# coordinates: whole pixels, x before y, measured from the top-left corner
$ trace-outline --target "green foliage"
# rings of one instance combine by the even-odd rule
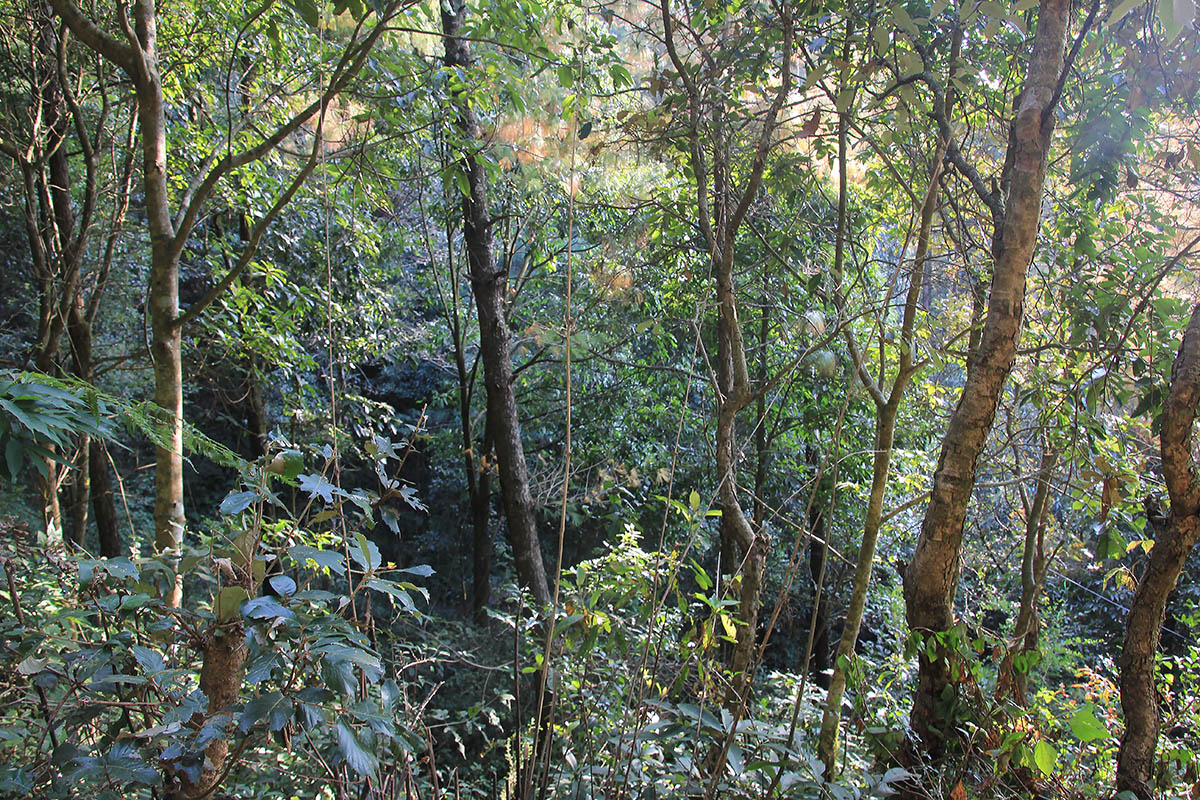
[[[68,390],[62,383],[34,373],[20,373],[0,371],[0,448],[4,455],[0,476],[14,483],[27,464],[31,464],[45,478],[48,474],[47,462],[66,463],[58,453],[68,448],[72,439],[79,435],[103,436],[107,433],[106,407],[102,398],[93,391],[85,393],[82,397]]]

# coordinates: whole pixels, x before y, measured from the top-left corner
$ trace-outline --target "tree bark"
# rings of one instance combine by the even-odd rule
[[[488,203],[486,170],[472,149],[482,141],[479,123],[465,90],[454,96],[458,127],[465,141],[458,166],[465,173],[468,189],[462,200],[465,242],[480,331],[480,347],[486,393],[488,424],[496,454],[504,509],[519,579],[544,611],[553,600],[545,572],[513,384],[510,335],[505,314],[507,275],[497,265],[492,242],[492,222]],[[441,10],[446,66],[468,74],[473,63],[468,43],[458,36],[467,10],[462,0],[453,0]]]
[[[926,639],[951,629],[966,509],[975,483],[976,464],[994,420],[999,395],[1013,365],[1022,320],[1027,268],[1033,256],[1039,225],[1048,152],[1055,121],[1059,81],[1063,70],[1069,0],[1042,0],[1028,71],[1011,127],[1005,165],[1007,196],[997,219],[992,248],[994,271],[980,344],[969,360],[966,382],[944,438],[921,534],[904,582],[907,619],[911,630]],[[952,655],[939,646],[933,659],[923,646],[918,655],[918,677],[910,723],[926,751],[940,749],[939,702],[954,689],[950,666]]]
[[[1170,388],[1161,417],[1160,450],[1170,507],[1166,527],[1157,534],[1149,556],[1149,565],[1139,582],[1128,614],[1123,647],[1119,662],[1121,701],[1126,725],[1118,756],[1116,783],[1118,791],[1131,791],[1144,800],[1155,797],[1153,779],[1159,727],[1159,714],[1155,683],[1155,657],[1158,649],[1168,596],[1174,588],[1181,570],[1200,533],[1200,488],[1192,455],[1192,431],[1200,398],[1200,305],[1195,306],[1173,366]]]

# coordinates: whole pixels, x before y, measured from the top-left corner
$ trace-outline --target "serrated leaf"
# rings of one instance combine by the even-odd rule
[[[291,700],[285,697],[278,691],[272,691],[257,697],[247,703],[239,722],[239,727],[243,733],[247,732],[256,724],[266,718],[270,730],[277,731],[283,728],[292,717],[293,709],[293,704]]]
[[[288,553],[300,566],[306,566],[311,562],[322,568],[327,569],[340,576],[345,574],[346,570],[344,556],[340,553],[319,549],[304,545],[299,545],[289,548]]]
[[[271,619],[290,618],[294,617],[294,613],[282,605],[274,597],[257,597],[246,603],[242,610],[243,615],[252,619]]]

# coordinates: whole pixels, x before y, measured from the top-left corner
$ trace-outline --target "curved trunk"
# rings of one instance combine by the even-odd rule
[[[1055,120],[1058,84],[1063,69],[1069,0],[1042,0],[1028,71],[1011,129],[1005,166],[1007,194],[1002,212],[997,217],[992,249],[994,268],[986,315],[978,347],[970,357],[966,382],[945,434],[919,541],[903,582],[909,628],[926,639],[949,630],[954,622],[954,605],[965,516],[975,481],[976,465],[994,421],[1000,393],[1014,362],[1023,314],[1027,268],[1033,256],[1040,219],[1048,151]],[[923,646],[918,655],[918,680],[910,721],[925,750],[940,749],[940,700],[954,689],[949,665],[951,654],[940,650],[933,660]]]
[[[1156,795],[1152,784],[1159,727],[1159,717],[1155,686],[1155,661],[1168,597],[1200,533],[1200,494],[1192,452],[1192,429],[1200,396],[1200,305],[1195,307],[1173,366],[1170,390],[1163,410],[1160,440],[1163,474],[1170,500],[1169,518],[1164,529],[1157,534],[1149,556],[1149,565],[1138,584],[1127,618],[1125,637],[1119,665],[1121,701],[1126,723],[1118,756],[1116,784],[1118,791],[1131,791],[1146,800]]]

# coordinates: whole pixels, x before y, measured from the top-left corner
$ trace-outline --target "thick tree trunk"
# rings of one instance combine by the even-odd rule
[[[993,241],[994,270],[987,312],[978,347],[970,359],[966,382],[943,442],[919,541],[904,582],[907,617],[910,629],[927,638],[951,629],[965,515],[975,481],[976,464],[993,423],[1000,393],[1014,362],[1022,319],[1027,268],[1033,256],[1039,225],[1048,152],[1054,125],[1058,83],[1063,69],[1069,0],[1042,0],[1028,71],[1010,133],[1006,165],[1007,195]],[[918,678],[911,717],[912,728],[928,751],[940,747],[939,703],[945,693],[953,691],[949,653],[940,650],[933,660],[924,647],[919,649]]]
[[[465,90],[455,97],[459,128],[466,142],[459,164],[466,177],[469,191],[463,198],[464,235],[480,330],[480,348],[484,371],[488,420],[497,459],[503,503],[519,579],[544,611],[553,600],[544,568],[514,389],[510,337],[505,314],[506,275],[497,265],[492,244],[492,223],[488,204],[486,171],[471,149],[482,141],[479,123]],[[455,0],[441,11],[446,66],[465,72],[471,70],[472,58],[467,42],[458,36],[467,9],[461,0]]]
[[[1200,533],[1200,493],[1192,451],[1192,430],[1200,397],[1200,305],[1195,307],[1174,363],[1169,393],[1162,414],[1160,445],[1164,479],[1171,503],[1166,527],[1157,534],[1149,556],[1149,564],[1138,584],[1127,619],[1123,649],[1119,663],[1121,700],[1126,725],[1118,756],[1116,784],[1118,791],[1131,791],[1144,800],[1155,797],[1153,778],[1159,727],[1159,716],[1155,685],[1155,661],[1168,597]]]
[[[215,625],[207,634],[199,682],[200,688],[208,699],[207,716],[211,717],[235,704],[241,689],[247,652],[243,625],[240,620]],[[220,786],[229,756],[229,741],[223,735],[209,742],[205,750],[204,762],[198,781],[192,782],[182,772],[177,775],[178,782],[169,792],[169,800],[198,800],[209,796]]]

